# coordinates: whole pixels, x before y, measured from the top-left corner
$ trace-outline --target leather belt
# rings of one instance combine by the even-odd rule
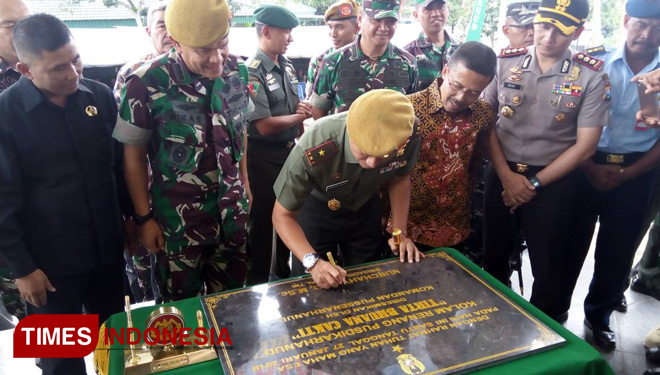
[[[600,151],[596,151],[596,152],[592,158],[593,161],[598,164],[611,164],[626,167],[634,163],[646,154],[643,152],[637,152],[621,154],[615,153],[608,153]]]
[[[522,163],[517,163],[506,161],[512,171],[522,174],[526,176],[532,176],[536,174],[545,168],[545,166],[535,166]]]

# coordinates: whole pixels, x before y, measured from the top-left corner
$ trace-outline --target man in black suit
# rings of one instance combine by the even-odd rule
[[[68,28],[57,18],[42,13],[22,19],[14,28],[14,43],[19,59],[17,67],[23,77],[0,97],[0,221],[0,254],[9,266],[22,297],[27,301],[27,314],[70,314],[85,313],[98,314],[101,322],[122,309],[122,254],[123,244],[120,212],[114,173],[115,146],[111,135],[116,119],[116,105],[110,89],[99,83],[82,78],[82,62]],[[84,359],[43,358],[41,362],[44,374],[85,374]]]

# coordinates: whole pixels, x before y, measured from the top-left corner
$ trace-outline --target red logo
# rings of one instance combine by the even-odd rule
[[[348,4],[343,4],[339,6],[340,14],[343,16],[347,16],[352,15],[352,7]]]
[[[27,316],[19,322],[13,334],[14,358],[81,358],[91,353],[96,347],[98,341],[99,329],[98,315],[66,314],[36,314]]]

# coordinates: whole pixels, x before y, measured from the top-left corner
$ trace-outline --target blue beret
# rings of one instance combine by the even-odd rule
[[[631,17],[640,18],[660,18],[660,2],[656,0],[628,0],[625,7],[626,14]]]
[[[283,29],[292,29],[298,26],[299,24],[298,18],[288,9],[278,5],[267,4],[269,5],[263,5],[254,10],[255,21],[262,24]]]

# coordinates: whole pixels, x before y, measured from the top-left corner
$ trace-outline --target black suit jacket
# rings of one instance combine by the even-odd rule
[[[40,268],[48,277],[67,276],[89,271],[99,266],[121,261],[123,248],[122,227],[115,179],[116,149],[111,134],[116,121],[117,111],[116,104],[109,88],[95,81],[81,79],[78,90],[68,97],[66,108],[59,107],[48,101],[37,87],[24,77],[0,95],[0,253],[6,260],[14,277],[20,278]]]

